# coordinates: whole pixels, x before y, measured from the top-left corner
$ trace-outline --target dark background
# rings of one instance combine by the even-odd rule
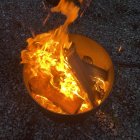
[[[67,140],[72,139],[85,140],[105,140],[103,139],[112,140],[116,139],[118,140],[122,139],[131,140],[136,140],[140,139],[140,128],[139,124],[140,120],[140,48],[140,0],[94,0],[83,16],[73,23],[70,28],[70,32],[85,35],[97,41],[104,46],[104,47],[110,54],[115,66],[115,81],[113,91],[106,104],[94,114],[93,112],[84,122],[80,123],[68,125],[64,123],[58,123],[53,121],[43,114],[41,111],[28,95],[22,79],[22,66],[20,63],[20,53],[26,46],[26,39],[32,36],[32,34],[36,34],[48,31],[53,28],[57,27],[64,22],[64,17],[58,14],[54,14],[50,17],[45,26],[42,23],[47,16],[49,11],[49,6],[44,7],[43,0],[0,0],[0,140],[20,140],[24,139],[28,140],[41,140],[52,139]],[[119,47],[123,48],[121,52],[118,51]]]

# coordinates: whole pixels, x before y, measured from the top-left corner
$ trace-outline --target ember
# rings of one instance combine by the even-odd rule
[[[24,64],[24,79],[27,87],[31,95],[34,99],[36,101],[42,106],[48,110],[59,113],[64,114],[75,114],[79,113],[86,112],[98,106],[103,101],[106,96],[106,93],[108,85],[108,78],[109,68],[104,69],[93,64],[93,59],[87,55],[81,59],[81,58],[77,49],[78,46],[71,41],[67,32],[68,25],[74,21],[78,17],[79,7],[75,6],[73,2],[70,2],[65,0],[61,0],[57,6],[51,9],[52,12],[60,12],[66,16],[67,18],[64,24],[58,28],[54,30],[47,33],[41,34],[27,40],[28,44],[27,48],[21,52],[22,63]]]

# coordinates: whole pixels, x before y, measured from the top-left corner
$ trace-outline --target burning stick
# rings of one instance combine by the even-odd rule
[[[51,15],[51,12],[49,12],[47,16],[43,22],[43,26],[45,26],[46,22],[47,22]]]
[[[66,57],[68,61],[68,62],[72,68],[72,70],[78,80],[85,91],[87,93],[90,100],[94,108],[95,107],[99,104],[96,102],[96,98],[94,92],[93,94],[92,85],[91,87],[92,82],[91,77],[90,79],[87,73],[87,70],[84,65],[76,51],[76,48],[73,44],[70,49],[66,51]]]
[[[56,88],[53,87],[50,83],[50,79],[49,77],[45,77],[37,76],[33,78],[29,81],[29,85],[31,92],[35,92],[34,93],[45,97],[56,105],[60,107],[61,107],[61,109],[70,114],[75,114],[79,109],[80,108],[83,101],[83,99],[78,96],[74,94],[73,97],[74,98],[67,97],[63,94]]]
[[[94,77],[97,77],[103,79],[105,82],[107,80],[108,76],[108,71],[106,71],[103,69],[98,67],[93,64],[92,65],[85,62],[83,62],[85,67],[86,67],[87,73],[87,74],[90,78]],[[92,76],[93,77],[91,77],[91,76]]]

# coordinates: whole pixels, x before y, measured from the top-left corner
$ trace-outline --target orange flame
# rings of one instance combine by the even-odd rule
[[[73,2],[68,2],[65,0],[61,0],[57,6],[51,9],[52,12],[60,12],[66,16],[67,18],[64,24],[58,28],[50,32],[38,35],[34,38],[30,38],[27,40],[28,44],[27,48],[21,52],[22,63],[24,63],[27,67],[26,71],[30,74],[30,78],[29,80],[36,76],[40,75],[43,77],[50,79],[49,82],[53,88],[57,89],[59,91],[68,98],[72,99],[76,96],[75,95],[83,100],[84,100],[83,104],[81,105],[80,112],[86,111],[91,109],[93,107],[92,106],[88,100],[86,93],[82,90],[78,84],[77,80],[71,70],[69,65],[66,60],[64,56],[64,49],[66,48],[68,49],[71,45],[72,44],[69,40],[67,30],[69,24],[71,23],[78,17],[79,7],[75,6]],[[32,94],[36,101],[37,100],[45,107],[47,103],[50,105],[45,108],[61,113],[65,113],[58,106],[58,108],[50,101],[45,97],[41,95]],[[39,80],[38,83],[40,82]]]

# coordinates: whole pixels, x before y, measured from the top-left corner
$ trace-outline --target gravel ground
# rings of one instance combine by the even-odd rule
[[[26,47],[26,39],[32,35],[47,31],[62,24],[65,18],[57,14],[52,15],[44,27],[42,23],[48,14],[49,8],[45,9],[41,0],[0,0],[0,140],[20,140],[24,139],[29,140],[39,140],[50,139],[67,140],[72,139],[85,140],[105,140],[103,139],[112,140],[136,140],[140,139],[140,128],[139,124],[140,120],[140,55],[140,0],[94,0],[83,16],[84,17],[78,19],[70,28],[70,32],[82,34],[87,36],[101,43],[110,54],[114,63],[115,69],[115,84],[111,95],[105,105],[98,110],[95,114],[92,113],[86,120],[81,123],[73,124],[58,123],[53,121],[43,114],[29,96],[25,88],[22,77],[22,66],[20,63],[20,52]],[[120,47],[123,48],[121,52],[117,51]]]

